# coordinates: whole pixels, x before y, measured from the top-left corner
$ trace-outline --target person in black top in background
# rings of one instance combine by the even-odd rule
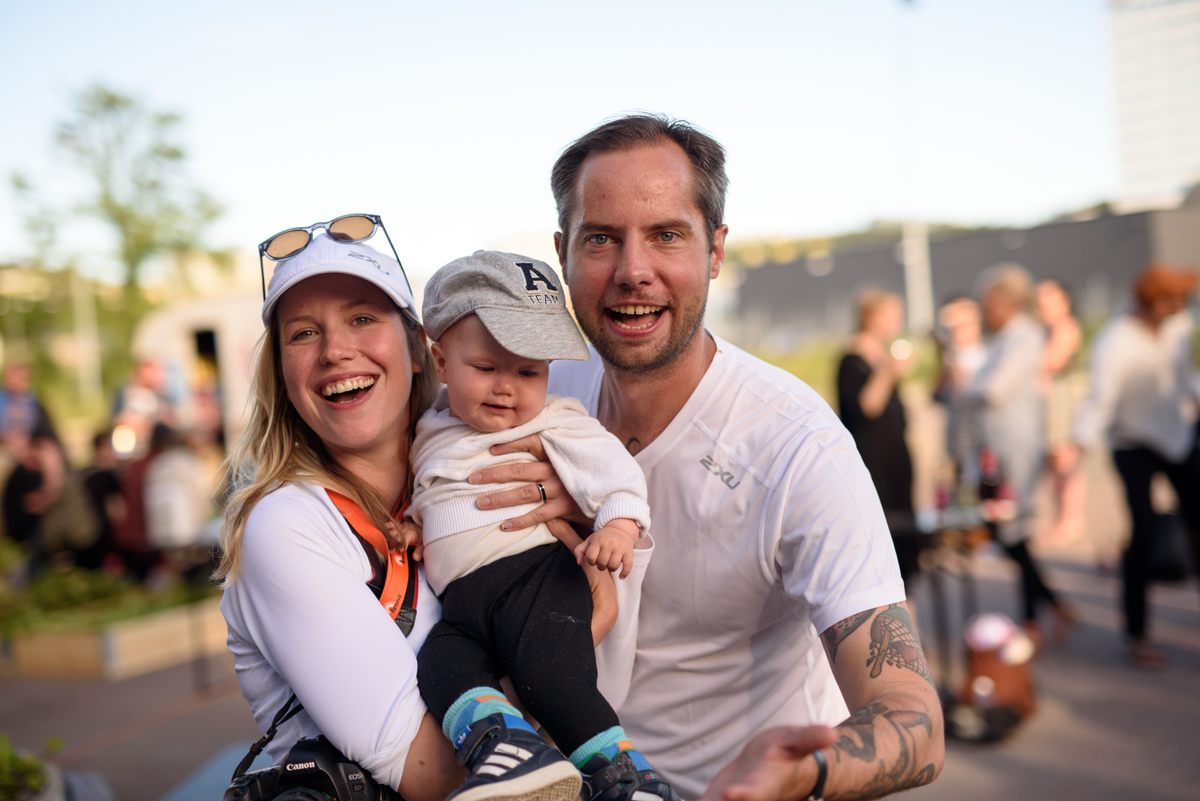
[[[77,565],[90,569],[100,569],[105,568],[110,556],[116,556],[115,530],[124,523],[125,507],[115,453],[112,446],[110,430],[105,430],[93,435],[93,463],[82,470],[80,476],[91,511],[98,523],[98,534],[94,545],[75,556]]]
[[[897,390],[899,382],[911,368],[911,345],[897,338],[904,327],[903,303],[898,295],[870,287],[860,292],[857,302],[858,330],[837,367],[838,415],[853,437],[873,480],[892,533],[902,576],[906,584],[919,568],[912,497],[913,467],[905,438],[907,418]]]

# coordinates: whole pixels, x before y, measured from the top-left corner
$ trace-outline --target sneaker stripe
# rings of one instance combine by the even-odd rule
[[[508,769],[515,768],[523,763],[523,760],[499,754],[490,754],[485,761],[485,764],[492,765],[498,765]]]
[[[475,773],[490,775],[499,777],[508,772],[508,769],[502,767],[490,765],[482,765],[476,769]]]
[[[487,784],[461,788],[450,796],[447,801],[578,801],[581,782],[580,775],[568,761],[564,760],[529,773],[496,780],[486,779]],[[475,771],[476,776],[484,771],[482,767]]]
[[[501,753],[516,757],[521,760],[528,760],[532,758],[533,754],[528,750],[509,743],[501,743],[496,745],[495,749],[495,753]]]
[[[659,795],[639,790],[635,790],[631,797],[631,801],[662,801],[662,799]]]

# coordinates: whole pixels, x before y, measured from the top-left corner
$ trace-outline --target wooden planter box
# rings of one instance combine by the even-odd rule
[[[219,609],[219,599],[213,598],[195,604],[169,609],[114,623],[95,631],[17,634],[9,643],[9,674],[29,678],[104,678],[114,680],[128,678],[222,652],[226,649],[226,626]]]

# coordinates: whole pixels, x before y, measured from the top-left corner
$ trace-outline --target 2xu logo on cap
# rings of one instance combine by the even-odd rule
[[[379,271],[387,275],[391,274],[375,259],[363,253],[352,251],[347,252],[347,256],[360,260],[370,262]]]
[[[538,289],[538,282],[544,283],[549,290],[556,294],[541,293],[528,295],[529,303],[551,305],[561,303],[558,295],[559,289],[541,272],[531,262],[516,262],[515,264],[522,269],[525,279],[525,288],[527,292],[536,293]]]

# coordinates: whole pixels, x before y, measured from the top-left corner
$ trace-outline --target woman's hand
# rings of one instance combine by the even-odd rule
[[[387,534],[391,540],[406,549],[412,548],[411,558],[415,561],[423,561],[423,542],[421,528],[412,521],[407,519],[400,521],[389,521]]]
[[[544,500],[541,506],[523,515],[504,521],[501,525],[502,530],[518,530],[559,518],[584,523],[588,521],[565,488],[546,456],[540,437],[533,434],[507,443],[494,446],[489,451],[494,455],[525,452],[532,455],[538,460],[534,462],[515,462],[478,471],[469,477],[470,484],[528,482],[523,486],[481,496],[476,502],[479,509],[501,508],[533,503]]]

